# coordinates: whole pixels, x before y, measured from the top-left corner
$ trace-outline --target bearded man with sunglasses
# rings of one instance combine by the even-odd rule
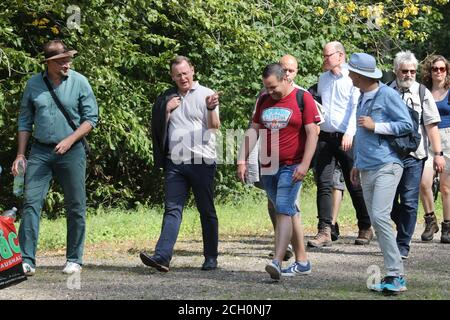
[[[396,54],[394,61],[394,71],[396,75],[396,80],[389,85],[399,92],[404,102],[419,113],[420,124],[419,131],[422,137],[419,148],[402,159],[404,168],[401,180],[398,185],[391,216],[397,227],[397,235],[396,240],[402,259],[408,259],[410,248],[410,243],[416,226],[420,183],[425,161],[428,155],[428,145],[430,142],[434,153],[434,168],[441,173],[445,165],[438,128],[438,124],[441,120],[435,101],[430,91],[424,87],[425,93],[423,99],[420,98],[419,89],[421,85],[416,80],[416,74],[418,62],[413,53],[409,51],[403,51]],[[388,132],[390,124],[385,123],[386,129]]]

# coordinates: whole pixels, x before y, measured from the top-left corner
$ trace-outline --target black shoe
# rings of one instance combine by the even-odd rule
[[[169,264],[161,261],[157,257],[153,256],[150,256],[144,252],[141,252],[140,254],[140,258],[142,262],[146,265],[157,269],[158,271],[163,272],[168,272],[169,270]]]
[[[211,258],[206,258],[201,268],[201,270],[213,270],[217,268],[217,260],[216,258],[212,258],[210,257]]]
[[[409,256],[409,251],[408,249],[400,248],[399,246],[399,250],[402,260],[407,260]]]
[[[337,222],[333,225],[332,223],[331,228],[331,239],[332,241],[336,241],[338,240],[340,235],[338,223]]]

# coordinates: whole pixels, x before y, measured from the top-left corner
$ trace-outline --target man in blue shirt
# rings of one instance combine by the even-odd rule
[[[18,152],[12,167],[13,176],[17,176],[19,165],[23,165],[26,171],[25,178],[24,204],[19,232],[19,239],[23,260],[24,271],[28,277],[34,275],[36,264],[36,249],[38,240],[40,213],[53,175],[62,187],[67,217],[67,241],[66,262],[63,272],[69,274],[81,271],[85,232],[86,202],[85,182],[86,154],[81,140],[94,128],[98,120],[98,106],[92,89],[87,79],[82,75],[70,69],[75,50],[69,50],[61,40],[52,40],[44,45],[43,50],[47,67],[45,72],[33,75],[28,81],[22,99],[18,124]],[[68,114],[78,128],[74,131],[57,105],[43,79],[48,79],[54,91]],[[28,162],[25,155],[30,135],[34,135]]]
[[[401,157],[388,142],[387,136],[399,136],[409,133],[413,128],[412,121],[405,105],[395,91],[379,82],[383,72],[376,67],[375,58],[365,53],[353,53],[349,60],[348,67],[353,84],[361,90],[362,94],[357,107],[357,127],[354,144],[354,167],[351,172],[351,179],[353,184],[362,186],[366,206],[376,233],[379,245],[382,252],[386,271],[386,276],[378,283],[367,283],[368,288],[375,291],[382,291],[388,294],[396,294],[407,290],[404,275],[404,267],[391,225],[390,213],[393,205],[393,201],[403,170],[403,163]]]

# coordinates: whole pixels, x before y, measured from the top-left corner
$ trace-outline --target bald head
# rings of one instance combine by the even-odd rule
[[[285,71],[289,82],[292,83],[295,78],[297,75],[298,69],[298,65],[297,61],[294,56],[287,54],[289,55],[284,55],[279,61],[279,62]]]

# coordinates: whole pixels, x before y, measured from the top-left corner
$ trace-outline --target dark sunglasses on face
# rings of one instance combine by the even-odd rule
[[[438,72],[438,71],[442,73],[446,72],[446,68],[444,67],[432,67],[432,71],[434,72]]]
[[[408,75],[406,74],[411,73],[411,75],[412,75],[416,74],[416,70],[412,69],[410,70],[401,70],[401,71],[403,75]]]

